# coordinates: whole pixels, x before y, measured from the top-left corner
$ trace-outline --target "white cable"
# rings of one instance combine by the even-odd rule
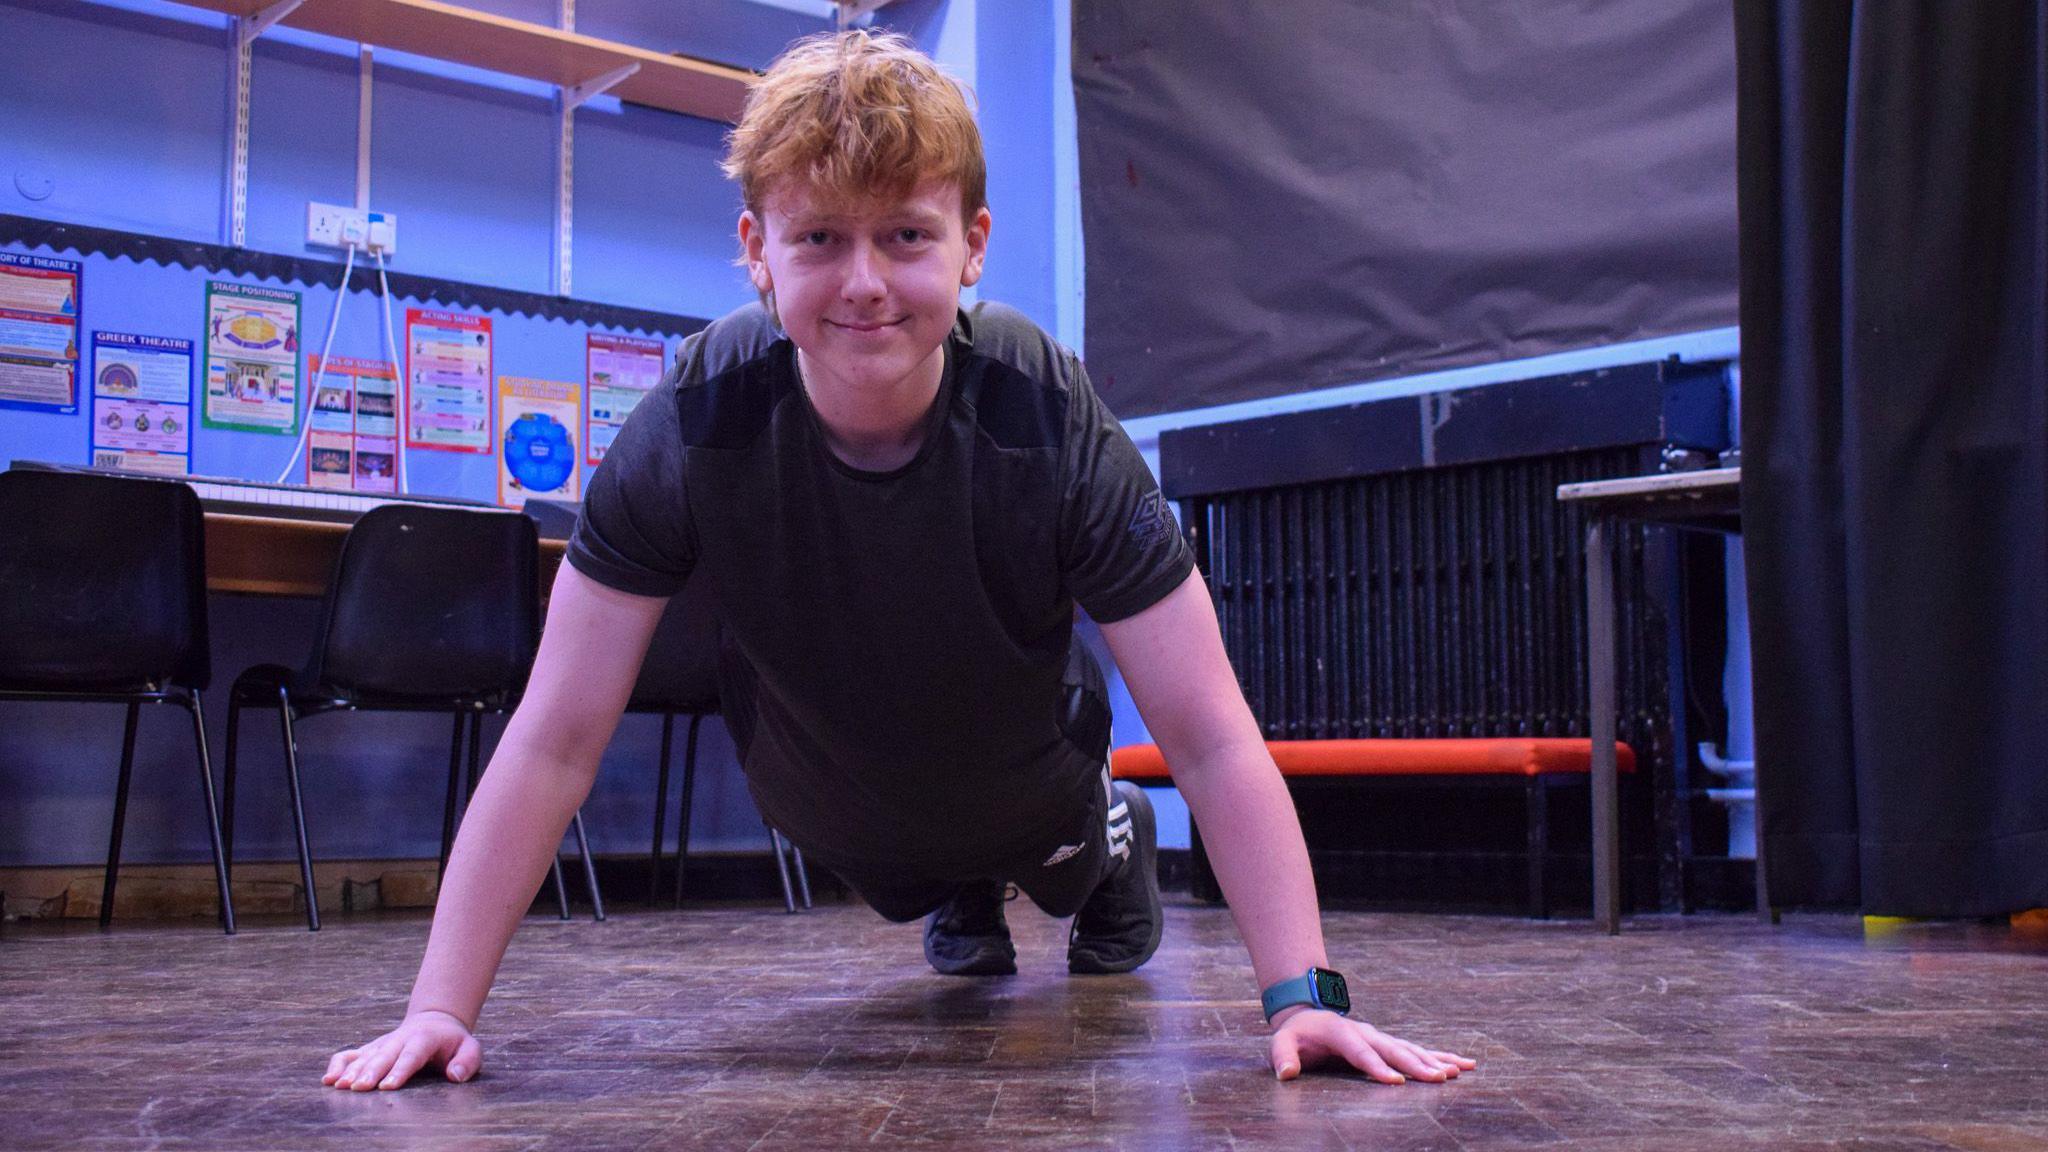
[[[347,251],[344,270],[330,317],[330,322],[316,372],[310,390],[302,390],[307,399],[305,407],[302,431],[296,442],[291,456],[274,483],[285,484],[309,442],[313,404],[317,401],[318,389],[327,368],[342,306],[346,296],[356,251],[356,245],[351,241],[346,245]]]
[[[371,253],[377,264],[381,292],[384,332],[393,367],[395,391],[394,398],[396,443],[395,447],[397,490],[400,496],[409,494],[409,469],[407,465],[408,417],[408,404],[409,390],[403,377],[404,363],[400,358],[392,327],[391,306],[391,295],[380,248],[372,248]]]

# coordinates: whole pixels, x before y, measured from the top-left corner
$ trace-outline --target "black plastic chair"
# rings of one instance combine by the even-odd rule
[[[440,863],[444,873],[454,832],[466,731],[470,792],[476,787],[482,714],[510,709],[528,674],[538,639],[538,543],[532,521],[516,513],[466,510],[393,503],[369,510],[346,536],[325,601],[318,637],[306,668],[296,671],[276,665],[253,666],[237,678],[230,692],[223,805],[226,868],[232,868],[235,783],[240,714],[245,707],[277,707],[282,729],[287,779],[310,930],[319,930],[319,911],[296,755],[295,720],[330,711],[443,711],[454,714]],[[574,821],[598,918],[604,916],[579,812]],[[558,851],[552,875],[562,919],[570,918]]]
[[[141,703],[175,704],[191,716],[218,886],[220,922],[229,935],[236,931],[222,834],[206,743],[200,695],[211,672],[206,608],[203,515],[197,495],[184,483],[56,471],[12,470],[0,474],[0,590],[0,700],[118,702],[128,705],[99,921],[103,927],[111,923]]]
[[[652,639],[627,709],[629,713],[658,714],[663,720],[648,883],[648,903],[656,903],[665,841],[665,818],[676,716],[689,716],[678,818],[677,871],[673,902],[679,907],[683,898],[699,731],[703,719],[720,711],[718,674],[720,629],[706,584],[693,578],[673,597]],[[801,852],[771,827],[770,835],[787,910],[797,911],[797,893],[791,886],[791,858],[804,909],[813,906],[808,879]]]

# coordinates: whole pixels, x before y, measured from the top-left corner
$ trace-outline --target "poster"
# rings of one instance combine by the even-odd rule
[[[658,384],[663,373],[666,349],[661,339],[593,333],[586,335],[586,359],[587,417],[585,423],[585,442],[588,464],[600,464],[615,435],[638,403]]]
[[[206,427],[294,435],[298,432],[298,363],[300,320],[300,293],[288,289],[215,281],[207,282],[205,394],[203,420]]]
[[[492,370],[492,321],[487,317],[410,307],[406,312],[406,362],[407,444],[411,447],[482,454],[492,451],[491,428]]]
[[[190,474],[193,341],[182,339],[102,331],[93,334],[91,456],[92,466],[177,475]]]
[[[78,412],[79,321],[82,263],[46,257],[0,252],[0,407],[71,414]]]
[[[382,493],[396,492],[396,373],[391,362],[338,356],[324,361],[316,354],[309,356],[308,377],[318,381],[308,413],[307,484],[314,487]]]
[[[499,504],[514,508],[522,506],[529,496],[571,501],[580,500],[579,453],[575,442],[581,407],[581,390],[577,384],[507,377],[499,378]]]

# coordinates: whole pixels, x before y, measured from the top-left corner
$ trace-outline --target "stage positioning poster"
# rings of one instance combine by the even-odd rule
[[[207,287],[206,326],[206,386],[203,416],[205,427],[293,435],[298,432],[298,380],[300,316],[300,294],[292,290],[209,280]]]
[[[487,317],[425,309],[406,310],[406,364],[407,444],[411,447],[482,454],[492,451],[491,399],[492,395],[492,321]]]
[[[659,382],[664,369],[665,345],[661,339],[596,333],[587,334],[586,380],[588,401],[585,437],[588,464],[599,464],[628,415]]]
[[[575,440],[581,405],[580,387],[572,383],[501,377],[499,381],[500,454],[499,459],[499,503],[508,507],[521,507],[529,496],[568,501],[580,500],[579,454]]]
[[[78,410],[79,316],[82,263],[46,257],[0,252],[0,408],[75,414]]]
[[[93,407],[91,423],[91,458],[93,466],[176,475],[190,474],[194,342],[182,339],[101,331],[93,339]]]
[[[323,363],[317,353],[309,357],[308,374],[319,381],[308,417],[311,422],[307,452],[307,484],[316,487],[385,493],[396,491],[396,372],[388,361],[336,356]]]

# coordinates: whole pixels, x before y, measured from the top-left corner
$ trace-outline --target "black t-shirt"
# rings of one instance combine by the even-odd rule
[[[946,369],[921,447],[910,463],[889,472],[858,471],[831,452],[797,374],[795,349],[760,306],[743,307],[685,341],[675,367],[634,411],[593,477],[567,557],[586,576],[632,594],[673,596],[687,579],[708,580],[729,643],[754,671],[754,711],[744,769],[763,815],[828,864],[888,864],[946,870],[991,862],[1030,844],[1100,786],[1100,765],[1064,739],[1057,719],[1076,602],[1100,623],[1118,621],[1154,604],[1189,576],[1193,558],[1140,455],[1096,396],[1078,359],[1014,309],[985,303],[961,313],[946,347]]]

